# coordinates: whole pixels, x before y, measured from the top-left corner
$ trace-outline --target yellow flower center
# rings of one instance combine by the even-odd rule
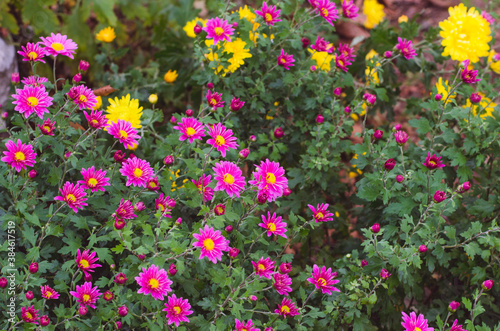
[[[318,278],[317,283],[317,284],[321,286],[325,286],[326,284],[326,280],[323,278]]]
[[[26,315],[28,319],[32,319],[33,317],[31,313],[27,312],[26,311]]]
[[[323,213],[319,212],[317,212],[315,216],[318,220],[319,219],[324,218],[324,217]]]
[[[32,51],[33,52],[28,53],[28,58],[32,61],[34,61],[38,56],[38,54],[37,53]]]
[[[432,161],[427,162],[430,164],[428,165],[435,166],[436,166],[436,162],[435,162],[431,160]]]
[[[96,120],[94,119],[91,121],[93,125],[97,125],[100,123]]]
[[[48,291],[47,290],[45,294],[47,298],[50,298],[52,296],[52,292]]]
[[[51,131],[51,127],[47,125],[43,126],[43,129],[46,131],[50,132]]]
[[[159,287],[159,281],[157,279],[153,278],[151,278],[149,282],[149,286],[153,289],[155,289]]]
[[[149,182],[149,186],[153,188],[156,188],[157,186],[155,182]]]
[[[84,259],[82,259],[79,263],[79,267],[82,268],[88,268],[90,264],[89,264],[88,260]]]
[[[14,156],[15,161],[24,161],[26,158],[24,153],[19,151],[20,152],[16,152]]]
[[[275,184],[276,182],[276,178],[274,174],[272,173],[267,173],[266,175],[266,179],[267,183],[271,184]]]
[[[80,95],[79,97],[79,101],[83,103],[83,102],[87,102],[87,97],[84,95]]]
[[[230,174],[224,174],[223,179],[224,182],[230,185],[232,185],[233,184],[235,180],[233,176]]]
[[[276,230],[276,225],[273,223],[269,223],[268,226],[268,230],[272,232],[275,232]]]
[[[325,8],[323,8],[322,10],[321,8],[322,16],[327,17],[329,13],[327,9]]]
[[[162,212],[165,210],[165,206],[163,204],[159,204],[158,207]]]
[[[216,105],[217,104],[217,100],[215,98],[211,98],[209,103],[212,107]]]
[[[84,303],[90,301],[90,295],[86,294],[84,294],[82,298],[83,298],[83,301]]]
[[[265,270],[265,265],[261,264],[258,264],[258,270],[261,271]]]
[[[181,308],[178,306],[174,306],[172,309],[175,314],[175,315],[179,315],[181,312]]]
[[[290,312],[290,308],[287,306],[285,305],[281,307],[280,312],[284,313],[288,313]]]
[[[128,138],[128,135],[126,131],[122,130],[120,130],[119,133],[119,138],[124,139]]]
[[[90,178],[88,181],[88,186],[93,187],[95,187],[98,183],[98,181],[94,178]]]
[[[55,42],[51,44],[51,47],[56,51],[60,51],[64,49],[64,45],[60,43],[56,42]]]
[[[213,250],[215,246],[214,241],[210,238],[208,238],[203,241],[203,246],[204,244],[205,249],[210,251]]]
[[[214,31],[217,36],[221,36],[224,32],[224,30],[220,27],[216,27],[214,30]]]
[[[66,199],[66,201],[72,203],[76,202],[76,197],[72,194],[67,194]]]
[[[417,327],[415,327],[414,331],[421,331],[421,329]]]
[[[196,132],[196,130],[194,128],[190,127],[189,126],[186,130],[187,137],[188,136],[193,136]]]
[[[219,135],[218,135],[215,140],[215,143],[219,146],[223,145],[225,144],[225,140],[224,137],[223,137]]]
[[[280,59],[280,62],[283,64],[287,63],[286,62],[286,60],[284,57]]]
[[[140,168],[136,168],[133,173],[135,177],[141,177],[143,173],[143,172]]]
[[[216,207],[218,213],[221,214],[223,213],[224,209],[221,207]]]
[[[29,97],[27,101],[29,106],[32,107],[36,107],[38,105],[39,101],[36,97]]]
[[[268,22],[272,21],[272,19],[273,19],[271,14],[267,13],[265,15],[265,21]]]

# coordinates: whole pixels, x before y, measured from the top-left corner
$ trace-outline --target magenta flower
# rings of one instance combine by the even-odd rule
[[[115,277],[115,278],[114,282],[119,285],[123,285],[128,279],[126,276],[126,274],[122,272],[119,272]]]
[[[434,328],[428,327],[427,321],[422,314],[419,314],[418,319],[417,317],[415,313],[416,312],[411,312],[409,317],[405,312],[402,312],[402,316],[403,322],[401,322],[401,325],[406,329],[403,331],[413,331],[417,330],[417,328],[422,331],[434,331]]]
[[[49,96],[47,92],[45,91],[45,87],[42,85],[37,86],[25,85],[23,89],[16,89],[16,94],[12,95],[12,96],[16,101],[11,102],[16,105],[15,110],[22,114],[27,118],[34,112],[42,120],[44,113],[49,113],[48,107],[49,107],[53,104],[52,102],[53,98]]]
[[[296,61],[293,59],[293,55],[290,55],[284,52],[284,49],[281,49],[281,54],[277,56],[277,65],[282,66],[284,69],[289,70],[290,67],[295,65],[292,63]]]
[[[257,275],[261,278],[264,278],[271,279],[272,275],[274,272],[275,262],[270,258],[266,258],[265,260],[262,256],[257,262],[252,261],[252,265],[254,266],[254,270]]]
[[[353,2],[352,0],[346,1],[347,0],[343,0],[342,5],[343,16],[350,19],[354,19],[354,18],[358,17],[358,12],[359,10]]]
[[[281,10],[277,10],[275,6],[268,6],[266,1],[262,5],[261,10],[256,10],[255,13],[256,14],[262,17],[265,22],[266,22],[267,26],[271,25],[272,26],[277,22],[281,21],[283,20],[279,19],[280,13]]]
[[[201,175],[203,176],[196,180],[192,180],[192,181],[198,189],[199,193],[203,195],[203,200],[204,202],[213,200],[212,199],[214,194],[214,190],[208,186],[211,182],[211,175],[206,176],[203,174]]]
[[[399,37],[398,38],[398,43],[395,47],[395,49],[399,50],[401,53],[407,60],[411,59],[417,55],[417,54],[412,45],[412,41],[410,40],[403,39]]]
[[[80,110],[85,109],[93,109],[97,104],[97,98],[94,94],[92,90],[83,85],[81,85],[72,87],[68,93],[68,96],[71,96],[75,105],[77,105]]]
[[[259,224],[259,226],[265,229],[267,229],[267,235],[268,237],[272,235],[279,236],[283,236],[281,237],[287,238],[286,234],[285,234],[287,230],[286,227],[287,223],[283,221],[282,217],[280,216],[276,216],[276,212],[271,216],[269,210],[268,212],[268,216],[266,219],[265,215],[261,215],[262,219],[262,223]]]
[[[483,282],[481,288],[482,286],[483,290],[487,291],[491,290],[491,289],[493,286],[494,281],[490,279],[488,280],[486,280]]]
[[[168,325],[174,323],[178,327],[180,322],[189,322],[189,319],[186,317],[194,312],[190,310],[191,306],[188,301],[188,299],[183,299],[182,297],[178,298],[173,293],[172,296],[168,297],[168,302],[164,304],[166,308],[162,310],[166,312],[166,316],[168,320]]]
[[[231,101],[230,106],[231,111],[235,112],[239,111],[244,105],[246,103],[238,98],[234,97],[233,98]]]
[[[178,125],[173,127],[173,129],[179,130],[182,134],[179,139],[181,141],[188,139],[190,143],[194,143],[192,142],[196,139],[202,140],[200,139],[205,136],[203,124],[191,117],[183,117]]]
[[[81,188],[77,182],[77,184],[73,184],[68,181],[64,184],[63,189],[60,189],[62,196],[56,196],[53,200],[66,202],[71,209],[76,213],[79,211],[76,209],[83,209],[83,206],[88,206],[88,204],[84,202],[88,199],[83,197],[87,195],[82,186]]]
[[[173,282],[168,278],[168,274],[164,269],[160,269],[153,264],[147,269],[142,267],[142,271],[135,279],[140,287],[137,293],[142,293],[145,295],[151,294],[155,300],[163,300],[165,295],[173,290],[169,287]]]
[[[22,79],[21,82],[26,85],[38,86],[45,82],[48,82],[48,79],[45,77],[40,77],[31,75]]]
[[[348,71],[348,66],[352,64],[347,57],[343,54],[339,55],[336,55],[335,58],[335,63],[336,67],[346,72]]]
[[[19,138],[15,144],[14,141],[9,140],[6,144],[7,151],[3,151],[4,156],[1,160],[9,165],[13,168],[18,172],[27,167],[32,167],[36,162],[35,160],[37,155],[34,151],[32,145],[28,144],[23,144]]]
[[[288,292],[292,292],[292,288],[289,286],[292,285],[292,279],[287,275],[289,274],[274,273],[276,274],[273,274],[274,281],[273,286],[280,295],[283,295],[288,296]]]
[[[399,130],[395,132],[394,135],[396,143],[401,146],[405,144],[407,141],[409,137],[407,133],[406,132],[402,130]]]
[[[97,286],[93,287],[91,282],[86,282],[82,285],[76,285],[76,291],[70,291],[70,294],[74,296],[77,300],[76,301],[82,306],[88,306],[94,309],[96,308],[94,304],[102,293],[100,293]]]
[[[296,307],[294,302],[293,302],[288,298],[283,298],[282,302],[274,312],[286,318],[288,316],[292,316],[299,315],[299,313]]]
[[[151,191],[156,191],[160,189],[159,179],[158,176],[153,178],[152,177],[148,179],[147,183],[146,188]]]
[[[212,126],[213,127],[208,126],[209,134],[211,138],[207,140],[207,143],[212,145],[215,148],[221,153],[222,157],[226,157],[226,151],[229,149],[235,149],[239,146],[236,142],[237,138],[233,136],[233,132],[231,129],[227,129],[223,124],[219,123]]]
[[[482,10],[481,15],[490,25],[494,24],[495,21],[493,17],[488,12],[484,11],[483,12]]]
[[[288,180],[285,176],[285,171],[283,167],[281,167],[279,163],[266,159],[266,161],[261,161],[260,165],[256,165],[256,172],[253,172],[252,175],[255,180],[250,180],[249,183],[253,185],[257,186],[258,190],[264,190],[268,197],[269,202],[273,201],[283,195],[284,189],[288,187]]]
[[[356,55],[355,54],[355,50],[348,45],[349,44],[344,44],[340,43],[337,49],[339,56],[344,56],[349,63],[349,66],[351,63],[349,62],[351,62],[355,59]]]
[[[450,312],[454,312],[459,308],[460,304],[459,302],[453,301],[451,302],[450,303],[448,309]]]
[[[42,297],[46,299],[58,299],[60,295],[59,294],[59,293],[51,288],[47,285],[43,286],[40,286]]]
[[[216,166],[212,168],[215,173],[214,179],[217,183],[213,191],[220,191],[225,190],[230,197],[234,196],[239,197],[241,192],[244,188],[245,184],[245,179],[242,175],[241,169],[235,164],[231,162],[226,161],[222,161],[214,165]]]
[[[317,9],[319,12],[320,16],[322,16],[327,22],[333,26],[333,22],[337,20],[339,16],[338,15],[338,11],[336,7],[335,3],[331,2],[328,0],[318,0],[317,3]]]
[[[327,210],[329,204],[318,204],[316,208],[315,209],[312,205],[308,205],[312,212],[316,222],[323,222],[332,221],[333,219],[331,216],[335,215]]]
[[[89,254],[90,250],[85,250],[82,254],[79,248],[77,251],[76,263],[79,268],[83,271],[85,275],[90,275],[89,272],[94,272],[93,268],[94,269],[98,267],[101,267],[102,265],[93,263],[99,260],[99,259],[100,258],[96,257],[96,252],[91,252],[93,253]]]
[[[208,225],[205,225],[204,229],[200,229],[200,234],[194,233],[193,237],[199,241],[193,243],[193,246],[200,248],[200,255],[199,260],[206,256],[207,258],[215,264],[217,260],[221,261],[223,251],[229,251],[229,241],[224,238],[218,230],[214,231],[214,228],[209,228]]]
[[[22,56],[23,56],[23,61],[31,61],[35,62],[39,61],[43,63],[47,63],[41,58],[45,57],[46,53],[47,53],[45,49],[38,44],[40,44],[39,42],[35,43],[30,43],[28,42],[26,46],[22,46],[22,51],[20,51],[16,52]]]
[[[113,215],[115,218],[122,219],[132,219],[138,216],[134,214],[134,207],[130,201],[129,200],[125,200],[122,198],[118,207]]]
[[[162,216],[166,217],[171,218],[170,211],[175,207],[176,203],[176,201],[168,196],[164,196],[161,192],[158,198],[159,199],[155,199],[155,206],[156,210],[160,210],[162,212]]]
[[[207,20],[205,27],[201,30],[207,31],[207,39],[214,39],[214,46],[221,40],[225,40],[231,42],[230,36],[234,34],[234,30],[230,24],[225,20],[217,17],[212,19]]]
[[[49,118],[42,123],[42,125],[37,124],[43,135],[47,135],[54,136],[54,134],[53,132],[55,128],[55,120],[53,123]]]
[[[446,200],[446,193],[442,191],[438,190],[434,193],[433,199],[435,203],[439,203],[445,200]]]
[[[315,285],[316,288],[321,290],[323,294],[326,293],[330,295],[332,294],[332,291],[340,292],[340,290],[333,286],[332,286],[340,281],[334,279],[334,275],[331,271],[331,267],[327,270],[325,266],[321,267],[314,265],[313,268],[312,277],[307,279],[311,284]]]
[[[28,323],[32,323],[38,325],[38,321],[40,318],[38,314],[39,310],[34,308],[34,305],[26,307],[21,307],[22,316],[21,314],[21,316],[24,322]]]
[[[206,96],[206,100],[209,105],[212,109],[212,111],[216,111],[218,109],[216,108],[221,108],[224,106],[225,102],[226,101],[222,101],[222,93],[213,92],[213,94],[209,88],[207,95]]]
[[[376,101],[376,96],[372,94],[368,93],[364,93],[363,98],[371,105],[373,105]]]
[[[123,144],[125,148],[134,148],[134,146],[138,145],[138,141],[140,137],[130,123],[130,122],[120,119],[119,118],[115,124],[112,120],[107,128],[108,133],[118,140],[119,142]]]
[[[445,167],[445,164],[441,162],[441,157],[436,157],[438,156],[433,154],[432,157],[429,151],[428,154],[428,155],[424,163],[421,163],[430,170],[435,170],[433,169]]]
[[[449,331],[467,331],[467,330],[462,328],[462,325],[458,325],[458,320],[456,319],[453,324]]]
[[[97,130],[98,129],[102,129],[107,126],[108,121],[104,114],[103,116],[103,111],[100,111],[92,110],[90,114],[90,115],[85,111],[83,112],[88,122],[88,125],[92,128]]]
[[[328,41],[327,41],[323,38],[319,36],[317,36],[316,42],[312,45],[311,46],[312,49],[318,52],[323,52],[332,53],[334,49],[333,45],[330,45]]]
[[[235,319],[235,324],[236,330],[232,330],[235,331],[259,331],[261,330],[253,327],[254,326],[252,321],[251,319],[246,322],[243,319],[241,322],[237,319]]]
[[[84,179],[79,181],[78,181],[84,189],[89,189],[93,192],[101,191],[105,191],[104,187],[110,185],[109,181],[110,178],[105,177],[106,171],[101,169],[97,170],[97,172],[93,166],[87,169],[82,168],[81,173]]]
[[[461,67],[462,65],[463,67],[461,74],[462,81],[467,84],[471,84],[482,80],[477,78],[478,70],[468,69],[469,64],[470,60],[467,59],[461,63]]]
[[[73,54],[75,54],[75,50],[78,48],[76,43],[71,40],[66,38],[68,37],[65,35],[51,33],[51,36],[46,38],[42,37],[40,39],[42,40],[43,44],[46,48],[45,49],[49,55],[56,57],[58,55],[68,56],[69,58],[74,59]]]
[[[146,187],[147,181],[150,177],[154,176],[154,171],[148,162],[139,158],[135,157],[129,158],[123,162],[120,172],[123,176],[127,177],[127,181],[126,186],[131,186],[129,185]]]
[[[387,279],[392,275],[387,271],[389,270],[387,270],[383,268],[380,273],[380,277],[383,279]]]

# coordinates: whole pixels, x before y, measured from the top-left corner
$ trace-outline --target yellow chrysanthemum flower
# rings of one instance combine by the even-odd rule
[[[449,84],[448,80],[444,81],[444,84],[441,76],[436,83],[436,88],[438,93],[441,94],[442,98],[441,100],[444,102],[448,96],[449,92],[450,92],[451,88],[449,85]],[[449,97],[446,103],[447,104],[453,99],[456,97],[456,92]]]
[[[96,103],[95,107],[91,108],[94,110],[97,110],[101,108],[102,106],[102,100],[101,96],[97,96],[96,99],[97,99],[97,103]]]
[[[467,99],[466,105],[462,107],[464,108],[471,107],[471,110],[474,116],[477,116],[478,110],[480,113],[479,117],[480,116],[483,120],[484,119],[489,116],[489,117],[493,117],[493,113],[497,104],[491,101],[491,99],[486,97],[483,93],[479,92],[478,92],[481,97],[481,101],[477,104],[472,104],[470,100],[471,99]]]
[[[368,84],[373,82],[376,86],[377,85],[381,82],[380,81],[376,68],[371,68],[367,66],[365,70],[365,74],[366,78]],[[370,50],[365,57],[365,59],[368,63],[375,55],[376,57],[378,54],[374,49]],[[380,63],[377,62],[375,66],[376,67],[380,67]]]
[[[176,70],[169,70],[167,71],[169,72],[165,73],[164,78],[165,82],[170,84],[176,81],[178,74]]]
[[[252,22],[255,20],[256,16],[256,15],[246,4],[244,7],[240,7],[238,11],[240,17],[240,21],[242,19],[246,19],[247,21]]]
[[[377,25],[384,19],[385,15],[384,10],[384,6],[376,1],[378,0],[365,0],[363,7],[363,14],[366,15],[366,20],[364,24],[365,28],[372,29]]]
[[[154,105],[155,104],[157,103],[158,99],[158,95],[156,94],[151,94],[148,99],[149,102]]]
[[[253,55],[249,53],[249,49],[245,49],[246,43],[239,38],[238,38],[230,42],[226,42],[224,45],[224,52],[229,54],[233,53],[233,57],[228,60],[230,65],[227,69],[227,71],[235,72],[239,67],[245,63],[244,59],[253,57],[251,56]]]
[[[500,74],[500,59],[499,61],[495,61],[493,60],[493,56],[495,56],[496,52],[493,50],[492,50],[489,55],[488,59],[488,63],[490,63],[490,67],[492,71],[498,74]]]
[[[308,48],[308,50],[312,55],[311,59],[315,61],[316,61],[316,68],[324,71],[327,72],[331,70],[330,62],[334,59],[334,55],[327,52],[315,52],[315,51]]]
[[[198,22],[202,24],[203,27],[207,26],[206,25],[207,20],[202,19],[197,17],[197,18],[194,19],[186,23],[186,24],[183,28],[183,29],[186,33],[188,37],[192,38],[196,38],[196,34],[194,32],[194,28],[195,26]]]
[[[408,22],[408,17],[405,15],[401,15],[398,19],[398,23],[400,24],[404,22]]]
[[[108,27],[99,31],[96,35],[96,39],[102,42],[111,43],[116,37],[116,35],[113,27]]]
[[[441,30],[440,34],[443,39],[442,46],[444,47],[443,56],[450,56],[452,60],[461,61],[468,59],[473,63],[478,62],[480,57],[488,56],[489,48],[488,42],[492,40],[490,25],[473,6],[468,11],[466,6],[461,3],[457,6],[449,8],[449,18],[444,21],[439,23]]]
[[[106,110],[108,113],[106,117],[110,123],[112,121],[116,123],[119,119],[127,121],[135,128],[141,128],[142,126],[140,120],[142,115],[142,111],[143,107],[139,107],[139,99],[130,99],[130,93],[120,99],[116,96],[114,100],[110,98],[108,100],[110,104]]]

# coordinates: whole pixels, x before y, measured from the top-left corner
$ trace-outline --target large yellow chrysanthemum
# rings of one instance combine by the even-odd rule
[[[192,38],[196,38],[196,34],[194,33],[194,29],[195,25],[199,22],[204,28],[207,21],[208,20],[205,20],[200,18],[196,18],[192,20],[186,23],[186,24],[183,28],[183,29],[186,33],[188,37]]]
[[[241,19],[245,19],[248,21],[253,23],[254,19],[256,18],[256,14],[246,5],[244,7],[240,7],[238,11],[240,18]]]
[[[239,38],[238,38],[230,42],[226,42],[224,45],[224,52],[231,54],[232,52],[233,57],[228,60],[230,64],[227,71],[235,72],[239,67],[245,63],[244,59],[253,57],[251,56],[253,55],[249,53],[249,49],[245,49],[246,43]]]
[[[316,68],[324,71],[327,72],[331,70],[331,64],[330,66],[331,61],[335,59],[333,54],[331,54],[327,52],[316,52],[308,48],[308,51],[313,54],[312,55],[311,59],[315,61],[316,61]]]
[[[470,100],[468,98],[465,106],[463,106],[464,108],[471,107],[471,110],[474,116],[477,116],[477,112],[480,111],[480,115],[479,116],[483,119],[484,119],[489,116],[489,117],[493,117],[493,113],[497,104],[491,101],[491,99],[486,97],[483,93],[479,92],[479,94],[482,98],[479,104],[472,104]]]
[[[376,1],[378,0],[365,0],[363,6],[363,14],[366,15],[366,20],[364,24],[365,28],[372,29],[377,25],[384,19],[385,15],[384,10],[384,6]]]
[[[143,107],[139,107],[139,100],[130,98],[130,93],[120,99],[119,100],[117,96],[114,100],[110,98],[108,100],[110,104],[106,110],[108,113],[106,117],[109,123],[110,121],[117,122],[119,119],[127,121],[135,128],[141,128],[142,126],[140,120],[142,115],[142,111]]]
[[[488,56],[489,48],[488,42],[492,39],[489,24],[474,7],[467,10],[467,7],[461,3],[457,6],[449,8],[449,19],[439,23],[441,30],[440,34],[443,39],[442,46],[444,47],[443,56],[450,56],[452,60],[461,61],[468,59],[473,63],[478,62],[480,57]]]

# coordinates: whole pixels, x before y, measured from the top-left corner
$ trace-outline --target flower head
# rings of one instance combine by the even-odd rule
[[[335,47],[323,38],[319,36],[318,35],[316,41],[312,46],[311,44],[311,48],[318,52],[323,52],[332,53]]]
[[[244,105],[246,103],[238,98],[234,97],[231,101],[230,106],[231,111],[235,112],[239,111]]]
[[[154,171],[148,162],[144,160],[138,158],[134,156],[134,157],[127,159],[122,165],[120,172],[123,176],[127,177],[127,181],[126,186],[131,186],[129,185],[146,187],[148,179],[154,175]]]
[[[286,234],[285,234],[287,230],[286,227],[287,224],[283,220],[281,216],[276,216],[276,213],[273,213],[272,217],[271,215],[269,211],[266,219],[265,215],[260,216],[262,217],[262,223],[259,224],[259,226],[265,229],[267,229],[267,235],[268,237],[272,235],[279,236],[283,236],[281,237],[287,238]]]
[[[261,161],[260,165],[256,165],[256,172],[253,172],[252,175],[254,179],[249,181],[250,184],[257,186],[258,190],[265,191],[268,197],[269,202],[273,201],[277,198],[282,197],[284,189],[288,187],[288,180],[285,176],[285,171],[283,167],[281,167],[279,163],[266,159],[266,161]]]
[[[164,76],[164,80],[165,82],[170,84],[175,82],[178,77],[178,75],[177,70],[172,70],[170,68]]]
[[[346,1],[348,0],[343,0],[342,2],[342,6],[343,16],[350,19],[353,19],[359,16],[358,15],[359,8],[354,4],[352,0]]]
[[[197,120],[191,117],[183,117],[178,125],[173,127],[175,129],[181,131],[181,135],[178,140],[183,141],[188,139],[191,144],[196,139],[201,140],[201,138],[205,136],[203,125]]]
[[[27,118],[34,112],[42,120],[44,113],[48,113],[50,111],[46,108],[51,107],[53,98],[49,96],[45,90],[45,86],[41,85],[35,86],[30,85],[26,85],[21,89],[16,89],[16,94],[11,96],[16,100],[12,102],[15,106],[14,110],[15,110],[22,114]]]
[[[100,258],[96,257],[96,252],[93,252],[89,254],[90,250],[85,250],[82,254],[79,248],[77,251],[76,263],[79,268],[83,271],[85,275],[90,275],[89,272],[94,272],[93,268],[94,269],[98,267],[101,267],[102,265],[93,263],[99,260],[99,259]]]
[[[275,263],[271,258],[266,258],[265,260],[262,256],[257,262],[252,261],[252,265],[254,266],[254,270],[257,275],[261,278],[264,278],[271,279],[272,274],[274,273],[274,269]]]
[[[59,293],[51,288],[47,285],[43,286],[40,286],[42,297],[46,299],[58,299],[59,297]]]
[[[312,212],[316,222],[323,222],[332,221],[333,219],[331,216],[335,215],[327,210],[329,205],[330,204],[318,204],[316,208],[315,209],[313,205],[308,205]]]
[[[55,121],[53,122],[52,123],[50,119],[48,119],[44,121],[42,125],[37,124],[42,133],[42,134],[47,135],[54,136],[55,124],[56,123]]]
[[[406,132],[402,130],[399,130],[394,133],[394,136],[397,144],[401,146],[405,144],[407,141],[409,137],[407,133]]]
[[[340,292],[340,290],[332,286],[340,281],[334,279],[334,275],[331,271],[331,267],[327,270],[325,266],[321,267],[314,265],[313,268],[312,277],[307,279],[311,284],[315,285],[316,288],[321,290],[323,294],[324,293],[331,295],[333,291]]]
[[[39,61],[43,63],[47,63],[41,59],[46,56],[47,51],[42,47],[41,46],[39,42],[35,43],[30,43],[28,42],[26,46],[22,46],[22,51],[20,51],[16,52],[22,56],[23,56],[23,61],[31,61],[35,62]]]
[[[395,49],[399,50],[401,53],[407,60],[411,59],[417,55],[417,54],[412,45],[412,41],[410,40],[403,39],[399,37],[398,38],[398,43],[395,47]]]
[[[229,251],[229,240],[227,240],[221,235],[220,231],[216,230],[205,225],[204,229],[200,229],[200,234],[194,233],[193,236],[197,241],[193,243],[193,246],[200,248],[200,255],[199,260],[206,256],[207,258],[215,264],[217,260],[221,261],[223,251]]]
[[[168,278],[168,274],[164,269],[160,269],[153,264],[147,269],[143,268],[141,273],[139,273],[139,277],[134,277],[140,287],[141,286],[137,293],[142,293],[145,295],[151,294],[155,300],[163,300],[165,295],[173,290],[169,287],[173,282]]]
[[[77,300],[76,301],[82,306],[88,306],[95,309],[94,303],[98,300],[99,296],[103,294],[99,290],[97,286],[93,287],[91,282],[86,282],[82,285],[76,285],[76,291],[70,291],[70,294],[74,296]]]
[[[462,325],[458,325],[458,320],[456,319],[453,324],[449,331],[467,331],[467,330],[462,328]]]
[[[403,322],[401,322],[401,325],[406,329],[403,331],[414,331],[418,329],[418,330],[423,331],[434,331],[434,328],[428,327],[428,323],[423,314],[419,314],[418,319],[417,317],[415,313],[416,312],[411,312],[409,317],[405,312],[402,312],[402,316]]]
[[[72,59],[74,58],[73,55],[78,47],[77,44],[70,39],[68,39],[66,35],[61,35],[59,32],[56,36],[53,32],[50,37],[41,37],[42,43],[45,47],[45,49],[49,55],[55,56],[60,55],[66,56]]]
[[[118,140],[119,142],[123,144],[125,148],[132,148],[137,145],[140,138],[136,131],[129,122],[119,119],[115,124],[112,120],[107,128],[108,133]]]
[[[292,66],[294,66],[293,62],[295,62],[294,58],[293,60],[293,55],[288,55],[290,54],[285,53],[283,49],[281,49],[281,51],[280,55],[277,56],[277,64],[287,70]]]
[[[433,200],[435,203],[439,203],[445,200],[446,200],[446,193],[442,191],[438,190],[434,193]]]
[[[245,179],[242,175],[241,169],[235,164],[231,162],[226,161],[222,161],[215,164],[215,167],[212,168],[215,173],[214,179],[217,183],[213,191],[220,191],[225,190],[227,194],[231,197],[234,195],[239,198],[240,192],[244,189],[245,183]]]
[[[107,43],[111,43],[116,37],[116,35],[113,27],[107,27],[105,28],[100,30],[96,35],[96,39],[99,41]]]
[[[328,0],[317,0],[316,5],[317,5],[316,10],[319,11],[320,16],[322,16],[327,22],[333,26],[333,22],[337,20],[339,16],[338,15],[338,11],[336,7],[335,3]]]
[[[125,274],[126,273],[120,272],[115,277],[114,282],[119,285],[123,285],[128,279]]]
[[[4,156],[1,160],[9,165],[13,168],[18,172],[27,167],[32,167],[36,162],[35,160],[37,155],[34,151],[32,145],[28,144],[23,144],[19,138],[16,143],[10,139],[6,144],[7,151],[3,151]]]
[[[235,149],[239,146],[236,142],[237,138],[233,136],[233,133],[231,129],[227,129],[223,124],[219,123],[212,126],[213,127],[208,126],[209,134],[211,138],[207,140],[207,143],[210,144],[220,152],[221,152],[222,157],[226,157],[226,151],[229,149]]]
[[[222,93],[213,92],[213,94],[209,88],[207,95],[206,94],[206,99],[208,104],[212,109],[212,111],[216,111],[217,108],[222,108],[224,105],[225,101],[222,101]]]
[[[40,318],[38,314],[39,310],[35,309],[34,305],[26,307],[21,307],[22,316],[21,314],[21,316],[24,322],[28,323],[32,323],[38,325],[38,321]]]
[[[97,99],[92,90],[83,85],[82,85],[72,87],[68,95],[77,96],[73,100],[74,104],[77,105],[80,110],[85,109],[93,109],[97,104]]]
[[[38,86],[44,84],[42,83],[48,82],[48,79],[45,77],[40,77],[31,75],[22,79],[21,82],[26,85]]]
[[[211,19],[207,20],[206,25],[203,29],[207,34],[207,39],[213,39],[213,44],[215,45],[221,40],[225,40],[229,42],[231,41],[230,36],[234,34],[234,30],[230,24],[225,20],[218,17]]]
[[[274,281],[273,286],[280,295],[283,295],[288,296],[288,292],[292,292],[292,288],[289,286],[292,285],[292,279],[287,275],[289,274],[274,273],[273,275]]]
[[[387,270],[383,268],[380,273],[380,277],[383,279],[388,279],[391,275]]]
[[[60,190],[62,196],[55,196],[54,200],[66,202],[71,209],[76,213],[79,211],[76,209],[83,209],[83,206],[89,206],[84,202],[88,199],[84,197],[88,194],[86,194],[83,187],[80,187],[78,183],[76,184],[72,184],[68,180]]]
[[[377,25],[384,19],[385,15],[384,10],[384,6],[376,0],[364,0],[363,5],[363,14],[366,15],[366,21],[364,22],[364,26],[369,29],[373,28]]]
[[[279,19],[281,10],[277,10],[275,6],[268,6],[266,0],[262,5],[261,10],[256,10],[255,13],[256,14],[262,17],[267,26],[271,25],[272,26],[277,22],[281,21],[283,20]]]
[[[124,219],[132,219],[138,216],[134,214],[134,207],[130,201],[129,200],[125,200],[122,198],[120,202],[119,206],[115,212],[114,215],[115,218]]]
[[[168,297],[168,302],[164,304],[166,308],[162,310],[166,312],[166,316],[168,320],[168,325],[174,323],[178,327],[180,322],[189,322],[189,319],[186,317],[194,312],[190,310],[191,306],[188,301],[188,299],[184,299],[181,297],[177,298],[175,294],[171,294],[173,295]]]
[[[421,163],[430,170],[435,170],[433,169],[445,167],[445,164],[441,162],[441,157],[433,154],[432,157],[429,151],[428,154],[428,155],[424,163]]]
[[[462,69],[461,74],[461,78],[463,82],[467,84],[471,84],[479,81],[482,79],[477,78],[478,70],[469,69],[468,67],[470,62],[471,61],[467,59],[462,62],[464,69]]]
[[[282,302],[274,312],[286,318],[288,316],[292,316],[299,315],[298,309],[296,307],[294,302],[293,302],[288,298],[283,298]]]
[[[487,291],[491,290],[492,286],[493,288],[493,282],[494,284],[493,280],[485,280],[482,285],[483,290]]]
[[[97,129],[101,129],[107,126],[108,121],[104,115],[103,116],[103,111],[100,111],[92,110],[90,114],[90,115],[85,111],[83,112],[88,122],[89,127],[90,127],[97,130]]]
[[[254,326],[252,321],[251,319],[246,322],[243,319],[241,322],[237,319],[235,319],[235,324],[236,330],[232,330],[235,331],[260,331],[259,329],[252,327]]]
[[[108,186],[111,185],[107,182],[111,179],[106,177],[106,171],[101,169],[97,170],[97,172],[93,166],[87,169],[82,168],[81,173],[84,179],[79,181],[78,181],[84,189],[89,189],[93,192],[100,191],[105,191],[104,186]]]
[[[131,99],[130,94],[128,94],[120,99],[116,96],[115,99],[108,99],[110,104],[105,111],[109,114],[106,114],[109,123],[112,121],[116,123],[119,119],[126,121],[130,123],[132,127],[137,129],[141,128],[141,123],[140,119],[142,115],[142,111],[143,107],[139,107],[139,99]]]
[[[161,192],[158,198],[159,199],[155,199],[155,206],[156,210],[160,210],[161,211],[163,216],[166,217],[171,218],[170,211],[175,207],[176,203],[176,201],[168,196],[164,196]]]
[[[204,202],[213,200],[212,199],[214,194],[214,190],[208,186],[211,182],[211,175],[205,176],[205,174],[201,174],[203,176],[196,180],[192,180],[192,181],[198,189],[199,193],[203,195],[203,200]]]

